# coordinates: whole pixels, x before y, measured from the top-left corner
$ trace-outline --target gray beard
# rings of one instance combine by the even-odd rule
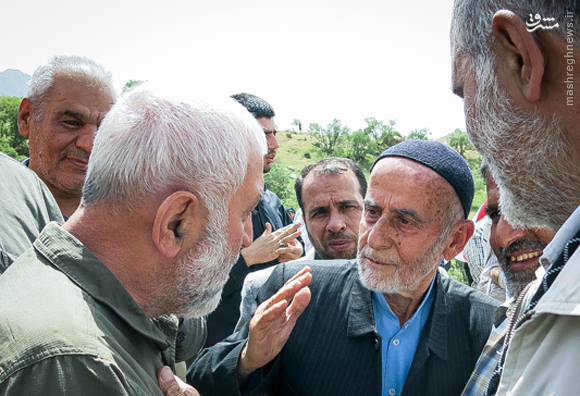
[[[487,161],[490,170],[500,190],[501,201],[500,208],[510,223],[516,226],[528,227],[549,227],[556,230],[561,226],[580,203],[580,195],[577,190],[580,185],[580,171],[574,161],[575,154],[567,146],[563,131],[557,119],[547,120],[536,114],[527,112],[515,106],[499,85],[494,68],[494,59],[476,66],[477,94],[474,105],[466,110],[468,133],[474,145]]]

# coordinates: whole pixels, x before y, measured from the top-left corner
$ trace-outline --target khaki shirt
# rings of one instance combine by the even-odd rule
[[[33,247],[16,260],[0,278],[0,394],[8,396],[17,395],[162,395],[158,387],[156,373],[163,364],[173,367],[178,320],[173,315],[154,320],[149,319],[114,275],[86,248],[75,238],[56,223],[50,223],[41,233]]]

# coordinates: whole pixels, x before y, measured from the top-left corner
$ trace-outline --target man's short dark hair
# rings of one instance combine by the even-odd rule
[[[298,202],[299,205],[305,216],[302,195],[302,189],[304,180],[309,173],[313,172],[317,175],[336,175],[344,173],[350,170],[353,171],[357,178],[359,184],[361,196],[364,198],[367,190],[367,182],[363,171],[360,166],[350,159],[346,158],[332,157],[327,157],[313,164],[307,166],[303,168],[300,175],[295,182],[295,190]]]
[[[230,96],[235,100],[242,105],[256,118],[264,117],[271,118],[275,117],[275,113],[271,105],[263,99],[257,96],[251,94],[245,93],[240,93]]]

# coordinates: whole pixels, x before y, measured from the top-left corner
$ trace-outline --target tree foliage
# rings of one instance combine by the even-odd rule
[[[426,128],[425,128],[418,130],[414,130],[409,133],[409,135],[407,135],[406,139],[414,139],[427,140],[431,140],[432,133]]]
[[[275,162],[268,173],[264,174],[264,179],[265,185],[279,197],[282,202],[284,202],[285,207],[291,207],[296,208],[298,205],[294,187],[295,180],[297,176],[295,172],[281,165],[277,162]]]
[[[318,124],[314,123],[310,123],[308,132],[312,134],[314,137],[313,145],[320,149],[324,156],[342,156],[344,151],[343,144],[349,135],[350,129],[347,127],[343,127],[340,120],[334,119],[332,123],[325,128],[322,127]]]
[[[1,141],[0,146],[1,151],[17,159],[25,159],[28,155],[28,140],[18,132],[18,112],[21,99],[22,98],[5,96],[0,96],[0,137]]]
[[[404,138],[401,133],[395,130],[395,121],[391,120],[386,124],[371,117],[366,119],[367,125],[365,129],[371,137],[376,143],[375,152],[372,154],[378,155],[388,148],[404,140]]]
[[[300,121],[300,120],[295,118],[294,120],[293,118],[292,124],[293,126],[297,126],[299,128],[299,132],[302,132],[302,125]]]
[[[459,130],[461,129],[456,129],[453,134],[449,137],[448,144],[457,151],[465,158],[466,151],[470,150],[474,150],[474,148],[470,141],[466,132]]]
[[[128,90],[132,88],[140,85],[146,82],[145,80],[129,80],[125,85],[122,90],[122,94],[123,94]]]

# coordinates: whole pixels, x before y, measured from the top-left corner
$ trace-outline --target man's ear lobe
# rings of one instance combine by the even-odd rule
[[[19,133],[26,138],[30,137],[29,136],[30,130],[32,126],[33,118],[33,110],[32,105],[28,98],[24,98],[20,104],[18,115],[18,123]]]
[[[449,243],[444,250],[443,255],[446,260],[450,260],[452,259],[463,250],[466,244],[474,233],[474,225],[473,221],[469,220],[463,220],[455,225],[452,230],[450,236],[452,239]]]
[[[505,10],[501,10],[496,13],[493,18],[492,25],[493,32],[497,40],[499,47],[497,50],[499,60],[498,67],[503,63],[507,64],[510,72],[516,77],[518,86],[526,99],[531,102],[539,101],[541,94],[541,84],[545,70],[544,56],[538,43],[535,39],[533,34],[528,31],[525,21],[517,15],[511,11]]]
[[[185,239],[196,238],[200,233],[205,222],[202,220],[204,215],[203,208],[197,197],[192,193],[184,191],[178,191],[166,198],[158,208],[154,221],[152,233],[153,242],[157,247],[161,255],[170,258],[176,257],[181,250]]]

